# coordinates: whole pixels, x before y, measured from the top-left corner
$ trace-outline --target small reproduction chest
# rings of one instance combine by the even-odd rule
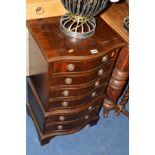
[[[88,124],[92,125],[96,124],[99,118],[99,114],[103,101],[107,94],[105,94],[107,85],[112,73],[117,56],[120,50],[124,46],[124,42],[99,16],[97,19],[97,26],[95,34],[91,37],[80,40],[68,37],[61,32],[59,25],[60,17],[51,17],[53,18],[37,19],[27,21],[27,26],[29,30],[29,57],[30,75],[27,79],[28,85],[28,101],[27,105],[28,111],[32,118],[36,127],[42,145],[43,144],[48,143],[50,139],[58,135],[70,134],[78,131]]]

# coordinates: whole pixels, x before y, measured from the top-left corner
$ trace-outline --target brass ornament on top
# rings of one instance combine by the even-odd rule
[[[96,21],[94,17],[95,16],[100,13],[103,9],[105,9],[109,1],[109,0],[61,0],[63,6],[70,12],[61,17],[60,22],[60,27],[61,29],[66,35],[71,37],[80,39],[89,37],[93,35],[95,31],[96,25]],[[112,2],[117,2],[120,0],[110,0]]]

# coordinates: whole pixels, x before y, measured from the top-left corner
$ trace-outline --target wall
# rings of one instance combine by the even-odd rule
[[[59,16],[65,14],[67,12],[61,3],[61,1],[59,0],[34,0],[36,1],[32,0],[26,0],[26,20],[36,19],[50,17],[55,16]],[[27,33],[26,34],[26,46],[27,44],[26,53],[26,76],[29,76],[29,47],[28,43],[29,39],[28,33],[28,29],[26,29]]]

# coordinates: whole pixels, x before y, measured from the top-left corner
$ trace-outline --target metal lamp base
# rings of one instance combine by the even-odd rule
[[[92,17],[78,16],[75,15],[70,13],[69,13],[65,14],[65,15],[61,17],[60,22],[60,27],[62,32],[63,32],[68,36],[75,38],[81,39],[89,37],[93,35],[95,31],[96,26],[96,22],[95,18]]]

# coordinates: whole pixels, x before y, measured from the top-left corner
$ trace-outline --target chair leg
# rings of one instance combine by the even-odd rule
[[[124,93],[122,98],[120,104],[119,104],[116,106],[114,114],[117,116],[119,116],[121,112],[127,116],[128,118],[129,116],[129,112],[125,110],[125,106],[129,98],[129,88],[128,86]]]

